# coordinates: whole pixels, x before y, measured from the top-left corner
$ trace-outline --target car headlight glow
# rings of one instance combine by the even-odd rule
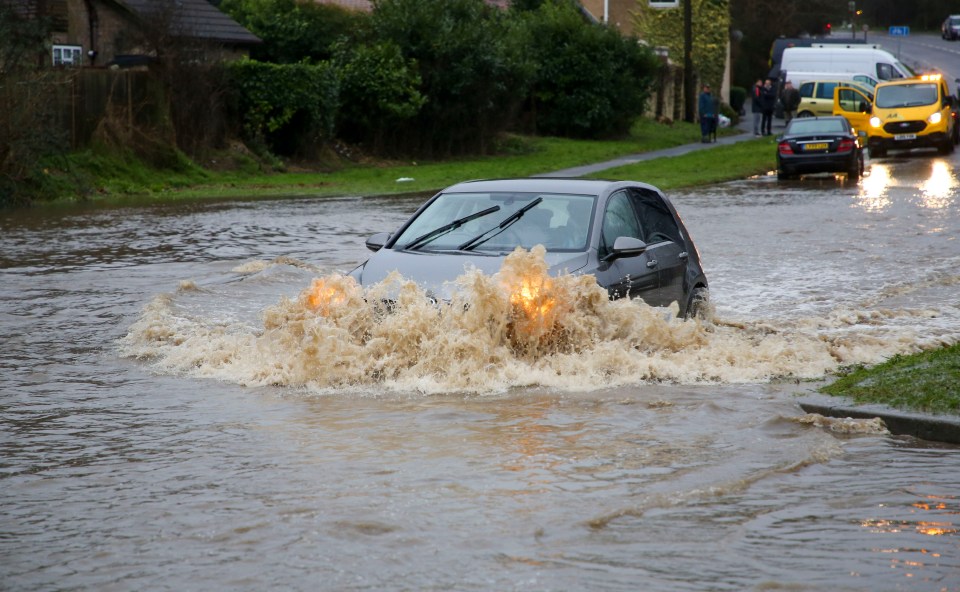
[[[552,294],[552,281],[548,278],[523,278],[519,286],[516,286],[510,295],[510,302],[521,309],[529,320],[541,320],[549,316],[549,314],[556,305],[556,301]]]
[[[871,127],[874,128],[878,128],[882,127],[882,122],[880,118],[876,116],[872,116],[869,121]]]
[[[331,279],[317,278],[305,292],[306,300],[311,307],[323,316],[329,316],[332,309],[345,303],[349,298],[349,291],[351,287],[356,285],[352,278],[348,278],[342,281]],[[343,282],[348,282],[346,286]]]
[[[935,125],[940,123],[942,119],[942,113],[938,111],[930,115],[927,120],[931,124]]]

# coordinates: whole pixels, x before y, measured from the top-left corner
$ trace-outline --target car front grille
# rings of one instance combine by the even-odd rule
[[[886,123],[883,127],[884,131],[891,134],[914,133],[920,132],[924,130],[926,126],[925,121],[898,121]]]

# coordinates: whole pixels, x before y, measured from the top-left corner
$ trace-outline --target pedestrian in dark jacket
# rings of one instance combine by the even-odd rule
[[[702,138],[702,142],[707,143],[711,142],[711,138],[716,132],[718,111],[716,101],[711,92],[710,86],[704,83],[702,93],[699,95],[698,106]]]
[[[761,126],[760,128],[762,111],[761,104],[761,97],[763,86],[763,81],[759,78],[752,89],[751,104],[751,111],[753,115],[753,128],[755,136],[761,136]]]
[[[789,124],[792,119],[796,116],[796,112],[801,102],[801,97],[799,91],[793,86],[792,82],[788,80],[785,84],[784,88],[781,94],[781,100],[783,105],[785,124]]]
[[[772,121],[777,99],[777,93],[770,79],[764,81],[761,91],[761,133],[764,135],[772,135]]]

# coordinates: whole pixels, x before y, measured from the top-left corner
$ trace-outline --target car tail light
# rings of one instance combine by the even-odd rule
[[[837,148],[837,152],[847,152],[853,150],[855,146],[855,144],[853,140],[846,138],[841,140]]]
[[[794,154],[793,150],[789,143],[785,141],[778,144],[778,152],[781,154]]]

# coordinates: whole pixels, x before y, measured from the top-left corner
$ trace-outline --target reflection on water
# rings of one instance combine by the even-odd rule
[[[936,210],[948,208],[957,198],[956,194],[958,182],[954,172],[947,162],[940,160],[936,160],[931,165],[931,173],[929,178],[921,183],[919,187],[923,207]]]
[[[859,199],[860,207],[869,212],[881,212],[892,204],[887,196],[888,188],[896,182],[891,173],[891,166],[881,163],[874,163],[870,165],[869,174],[861,180]]]

